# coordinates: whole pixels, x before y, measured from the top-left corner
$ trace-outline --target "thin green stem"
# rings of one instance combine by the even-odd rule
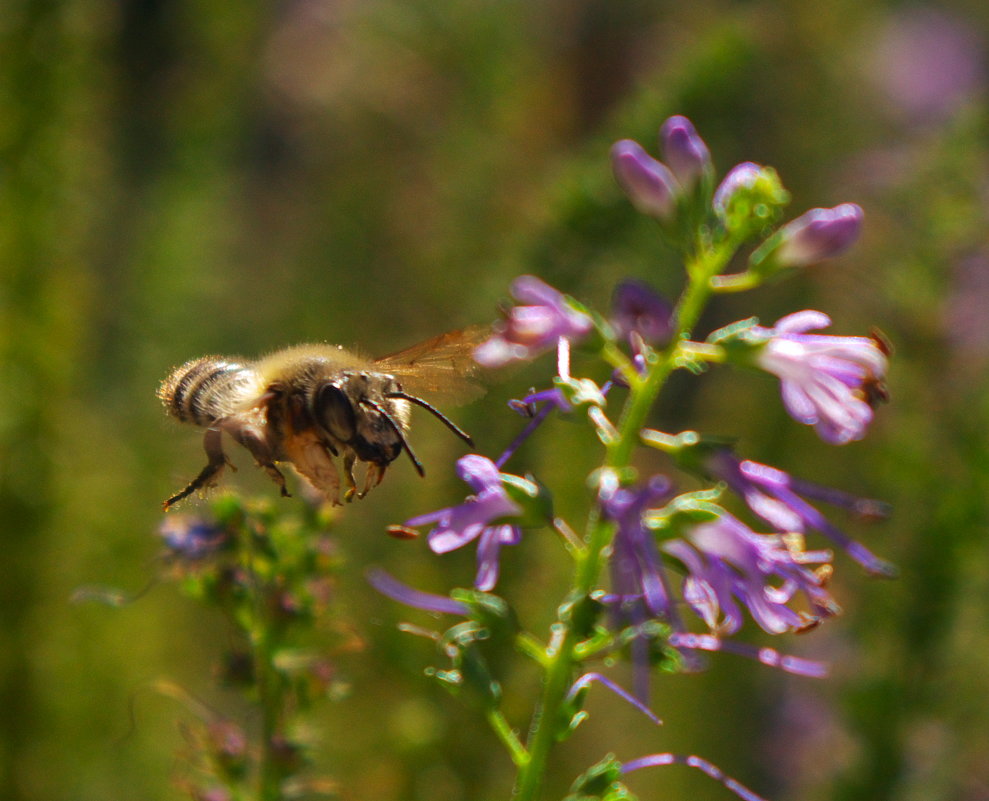
[[[723,268],[732,253],[728,248],[706,251],[687,265],[688,284],[675,310],[676,334],[671,343],[648,364],[645,373],[627,375],[629,395],[618,423],[616,436],[607,442],[604,466],[617,470],[628,468],[640,439],[640,432],[666,380],[676,366],[681,344],[688,338],[712,292],[711,279]],[[520,765],[513,797],[514,801],[537,801],[551,750],[565,722],[558,713],[573,682],[579,661],[576,651],[580,636],[563,616],[556,624],[556,648],[550,651],[541,698],[532,720],[528,740],[528,760]],[[590,512],[584,549],[577,557],[573,588],[569,597],[575,599],[586,597],[598,584],[604,555],[616,531],[615,523],[600,516],[595,504]],[[610,362],[619,361],[614,353],[607,353]]]
[[[526,632],[521,632],[515,636],[515,644],[517,649],[532,659],[544,668],[549,665],[549,658],[543,645],[537,638]]]
[[[528,763],[529,755],[525,747],[499,709],[489,709],[486,714],[486,718],[494,731],[510,753],[514,764],[520,767]]]

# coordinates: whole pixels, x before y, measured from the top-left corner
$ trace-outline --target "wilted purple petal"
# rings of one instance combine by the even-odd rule
[[[632,279],[627,279],[617,284],[612,301],[612,322],[618,336],[629,339],[634,332],[646,342],[653,345],[665,345],[673,334],[672,305],[645,282]]]

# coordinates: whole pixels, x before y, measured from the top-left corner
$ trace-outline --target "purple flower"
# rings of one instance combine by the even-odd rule
[[[775,261],[782,267],[803,267],[837,256],[849,248],[857,239],[861,229],[863,217],[862,209],[854,203],[846,203],[832,208],[817,208],[809,211],[784,226],[781,230],[781,240],[773,255]]]
[[[680,561],[688,572],[683,584],[684,599],[714,633],[736,633],[743,623],[742,608],[746,608],[759,626],[771,634],[803,629],[816,620],[836,614],[839,609],[824,586],[829,570],[816,573],[806,566],[811,563],[826,563],[830,555],[825,552],[805,552],[795,546],[792,538],[774,534],[757,534],[727,512],[721,510],[717,519],[694,526],[684,539],[669,540],[663,544],[663,550]],[[811,620],[786,605],[799,594],[803,594],[817,616]]]
[[[631,140],[621,140],[613,145],[611,152],[613,171],[618,182],[637,210],[665,222],[672,220],[676,210],[676,200],[679,188],[676,177],[667,166],[653,158],[637,143]]]
[[[766,340],[755,357],[756,365],[780,378],[784,407],[795,420],[814,427],[821,438],[832,444],[843,444],[861,439],[873,417],[873,407],[886,397],[883,381],[887,370],[887,356],[876,340],[865,337],[848,337],[808,334],[807,331],[825,328],[832,322],[823,312],[806,310],[782,317],[771,330],[755,326],[751,333]]]
[[[499,555],[502,545],[517,545],[521,538],[520,527],[507,521],[521,518],[525,510],[508,495],[502,478],[517,478],[504,476],[490,459],[474,454],[470,454],[459,459],[457,463],[458,475],[476,492],[460,505],[415,517],[405,522],[404,527],[434,525],[428,535],[429,546],[436,553],[447,553],[478,539],[476,589],[490,591],[496,584],[499,571]]]
[[[514,361],[528,360],[555,346],[561,338],[573,341],[581,339],[592,330],[591,318],[574,307],[563,294],[533,276],[523,275],[514,280],[511,288],[512,296],[523,305],[516,305],[508,311],[506,319],[496,325],[493,335],[474,350],[474,360],[486,367],[499,367]]]
[[[660,139],[664,156],[677,180],[684,190],[689,192],[703,175],[712,169],[710,153],[705,143],[699,136],[690,120],[682,116],[674,116],[667,119],[663,124],[660,131]]]
[[[599,499],[604,516],[615,521],[617,526],[610,563],[612,591],[612,624],[617,628],[641,625],[651,619],[659,619],[670,624],[677,630],[684,630],[676,609],[676,601],[671,592],[660,554],[653,535],[645,526],[643,514],[669,497],[670,482],[663,476],[653,476],[643,487],[635,489],[602,486]],[[644,701],[648,696],[649,666],[649,642],[646,636],[636,636],[631,645],[634,673],[634,695]]]
[[[169,556],[179,560],[190,561],[199,561],[221,550],[229,540],[228,531],[224,528],[198,517],[172,514],[166,517],[161,524],[158,532],[164,542]]]
[[[706,469],[714,477],[723,481],[744,500],[751,510],[781,533],[797,532],[804,533],[808,528],[818,531],[844,550],[871,574],[886,577],[895,576],[895,568],[873,554],[864,546],[852,540],[843,532],[827,520],[821,512],[804,499],[804,495],[845,507],[861,514],[881,517],[887,510],[885,505],[877,501],[863,499],[796,479],[785,472],[764,464],[748,460],[741,460],[725,446],[714,450],[705,462]]]
[[[670,303],[644,282],[631,279],[626,279],[618,284],[613,295],[611,321],[618,335],[631,341],[633,333],[647,343],[661,346],[668,343],[673,333],[672,308]]]

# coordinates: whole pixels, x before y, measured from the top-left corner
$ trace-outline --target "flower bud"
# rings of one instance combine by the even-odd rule
[[[660,141],[663,154],[673,173],[686,193],[691,191],[699,179],[712,169],[710,154],[705,142],[700,138],[690,120],[682,116],[674,116],[667,119],[663,124],[660,131]]]
[[[849,248],[857,239],[860,233],[863,217],[862,209],[854,203],[845,203],[833,208],[817,208],[809,211],[784,226],[781,230],[781,239],[774,255],[779,267],[804,267],[837,256]]]
[[[750,162],[744,162],[731,169],[714,193],[713,203],[714,211],[723,219],[726,229],[739,239],[745,239],[761,230],[776,219],[780,209],[789,201],[789,195],[783,187],[775,170]]]
[[[671,222],[676,210],[677,179],[667,166],[649,156],[638,143],[630,140],[621,140],[612,147],[612,161],[615,177],[635,207],[639,211],[654,217],[663,222]]]
[[[732,168],[727,174],[718,187],[714,195],[713,204],[716,211],[723,215],[726,213],[730,201],[739,192],[754,189],[760,177],[763,167],[752,162],[743,162]]]

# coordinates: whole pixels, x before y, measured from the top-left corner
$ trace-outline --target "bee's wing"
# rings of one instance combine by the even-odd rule
[[[478,372],[478,366],[473,359],[473,352],[477,345],[489,335],[490,329],[484,326],[476,326],[445,333],[424,341],[404,350],[374,360],[375,366],[397,377],[406,392],[445,404],[462,403],[477,398],[485,392],[484,388],[471,378]]]

